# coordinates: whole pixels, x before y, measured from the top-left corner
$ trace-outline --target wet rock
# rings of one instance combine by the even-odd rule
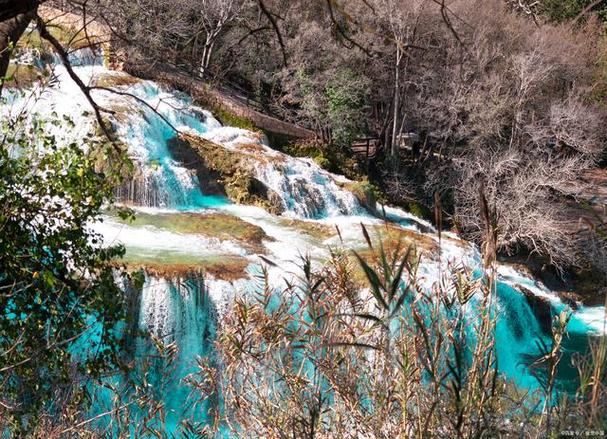
[[[159,190],[157,183],[154,178],[145,175],[141,173],[137,173],[127,179],[119,186],[115,188],[114,193],[117,201],[121,203],[150,207],[158,207],[162,205],[166,202],[166,195]]]
[[[572,310],[577,310],[579,307],[581,302],[581,298],[578,294],[571,292],[561,292],[560,291],[559,296],[563,302],[569,306]]]
[[[192,276],[198,274],[203,276],[208,274],[219,280],[234,281],[247,278],[248,274],[246,270],[250,262],[244,258],[230,256],[226,256],[220,259],[216,259],[205,261],[201,261],[196,264],[155,264],[151,262],[139,265],[139,268],[144,270],[148,274],[158,277],[171,278]]]
[[[369,182],[364,181],[362,182],[355,182],[347,184],[345,188],[352,192],[357,199],[361,206],[363,206],[370,213],[374,215],[379,215],[377,208],[377,201],[376,190]]]
[[[273,190],[267,187],[267,198],[270,208],[270,212],[280,216],[283,213],[285,208],[282,200],[279,194]]]
[[[607,282],[605,276],[597,270],[591,269],[581,269],[574,267],[564,267],[564,272],[559,272],[546,258],[536,254],[521,253],[513,256],[500,255],[498,260],[508,263],[521,271],[525,272],[530,276],[540,280],[547,288],[558,293],[562,300],[572,307],[578,306],[578,302],[586,306],[599,306],[604,305],[607,292]]]
[[[201,188],[206,195],[220,195],[227,196],[226,191],[223,184],[221,184],[222,174],[219,169],[214,169],[194,147],[188,142],[177,137],[168,141],[168,147],[173,157],[185,167],[196,172]]]
[[[169,140],[169,149],[174,158],[180,162],[187,168],[196,172],[203,193],[207,195],[224,195],[239,204],[257,205],[276,215],[283,213],[284,207],[280,197],[275,192],[254,176],[253,165],[255,161],[250,155],[227,149],[210,141],[196,136],[183,135]]]
[[[152,227],[156,229],[185,234],[199,235],[211,238],[215,238],[221,241],[235,242],[253,253],[265,253],[265,248],[263,242],[273,240],[261,228],[234,216],[216,212],[210,213],[196,213],[192,212],[174,213],[157,213],[151,214],[143,212],[137,212],[135,218],[127,220],[116,219],[121,223],[137,227]],[[178,260],[170,262],[176,265],[187,265],[187,261]]]
[[[326,207],[325,201],[319,190],[311,186],[309,186],[305,180],[299,178],[289,182],[287,180],[288,187],[286,192],[291,194],[295,203],[298,205],[303,206],[308,217],[319,217]]]
[[[531,291],[521,285],[517,285],[516,288],[525,295],[527,301],[532,311],[537,318],[539,324],[544,333],[551,334],[552,330],[552,307],[549,301],[546,299],[536,295]]]

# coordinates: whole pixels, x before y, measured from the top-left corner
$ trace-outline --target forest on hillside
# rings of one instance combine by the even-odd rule
[[[605,306],[607,294],[607,1],[595,0],[0,0],[0,437],[370,437],[558,437],[579,434],[600,438],[607,430]]]

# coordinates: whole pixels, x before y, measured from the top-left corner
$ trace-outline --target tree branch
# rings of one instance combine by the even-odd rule
[[[101,115],[101,111],[112,113],[112,112],[99,106],[92,97],[90,92],[91,87],[87,86],[74,71],[70,61],[68,53],[62,45],[48,30],[45,23],[41,17],[37,16],[36,18],[37,28],[41,37],[49,42],[57,53],[71,78],[79,87],[93,109],[96,118],[104,135],[111,141],[112,137],[109,128]]]
[[[143,99],[131,93],[126,92],[122,92],[114,89],[102,86],[91,86],[86,88],[90,90],[101,90],[109,92],[115,94],[132,98],[148,108],[152,111],[166,123],[175,133],[179,133],[179,130],[164,116],[155,108]]]
[[[259,6],[264,15],[268,18],[277,36],[283,57],[283,62],[285,67],[289,66],[288,65],[287,56],[285,45],[280,30],[276,21],[273,15],[266,7],[263,0],[256,0]]]
[[[365,53],[369,57],[373,57],[370,51],[358,43],[353,39],[347,35],[339,23],[338,23],[333,10],[332,0],[326,0],[326,2],[329,12],[331,20],[334,25],[337,29],[340,35],[350,43]]]
[[[582,18],[590,12],[597,6],[604,2],[606,0],[596,0],[583,9],[572,21],[571,23],[571,27],[575,26]]]

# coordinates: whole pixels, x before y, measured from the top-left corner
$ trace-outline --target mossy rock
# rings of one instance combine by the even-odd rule
[[[272,240],[261,228],[232,215],[220,213],[163,213],[153,214],[137,212],[133,220],[118,220],[136,226],[151,226],[181,234],[195,234],[227,241],[234,241],[255,253],[265,253],[264,240]]]
[[[142,81],[141,80],[130,75],[123,73],[115,73],[111,74],[105,74],[94,78],[93,83],[94,86],[110,88],[113,88],[121,86],[129,86],[134,85]]]
[[[248,171],[243,169],[239,169],[228,178],[225,179],[226,185],[226,193],[231,200],[239,204],[251,204],[251,196],[254,184],[254,179]]]
[[[324,169],[328,169],[331,165],[329,158],[328,160],[321,152],[321,154],[315,157],[314,158],[314,162],[319,166]]]
[[[343,188],[351,192],[356,197],[360,204],[368,210],[371,214],[376,215],[378,214],[377,207],[377,202],[381,195],[377,187],[371,183],[365,180],[361,181],[356,181],[341,184]]]
[[[295,157],[307,157],[315,159],[319,157],[324,156],[324,148],[322,144],[314,139],[309,140],[301,140],[294,142],[292,142],[284,146],[283,151],[288,154]]]
[[[4,87],[11,89],[13,88],[26,89],[31,87],[42,79],[45,75],[44,71],[32,65],[19,65],[11,63],[8,67],[4,83]]]
[[[271,132],[267,130],[263,130],[263,132],[267,138],[270,146],[274,149],[284,152],[289,148],[289,145],[291,145],[295,142],[295,138],[292,137],[285,134]]]
[[[176,158],[187,166],[197,171],[200,182],[207,193],[209,188],[216,194],[225,195],[233,201],[239,204],[255,205],[261,207],[274,214],[280,215],[284,209],[279,196],[255,177],[251,162],[255,155],[227,149],[217,144],[197,136],[187,135],[182,135],[170,142],[170,147]]]
[[[337,230],[332,226],[325,224],[311,221],[307,221],[288,218],[284,218],[280,220],[280,225],[285,227],[294,228],[303,233],[321,242],[333,237],[337,234]]]
[[[415,201],[411,201],[406,204],[406,210],[417,217],[423,219],[430,221],[434,221],[432,213],[430,209],[424,205],[420,203]]]
[[[576,294],[574,295],[575,299],[580,301],[587,306],[600,306],[605,304],[607,291],[605,276],[600,273],[599,269],[586,268],[584,269],[571,270],[570,281],[572,288]]]
[[[251,131],[262,132],[261,130],[256,127],[252,121],[247,118],[240,116],[226,110],[223,106],[217,105],[211,105],[211,110],[214,116],[222,125],[244,129]]]
[[[123,264],[129,272],[143,270],[151,275],[161,277],[184,277],[196,273],[207,273],[220,280],[232,281],[248,277],[247,268],[250,263],[246,258],[236,256],[226,255],[198,258],[188,254],[166,252],[161,256],[155,254],[151,255],[136,254],[128,251],[123,259]]]
[[[70,27],[54,25],[47,25],[47,29],[51,35],[61,43],[65,49],[76,50],[91,47],[97,47],[101,45],[103,41],[100,37],[86,33],[84,29],[75,29]],[[40,51],[48,53],[53,52],[53,46],[47,41],[42,39],[37,29],[27,32],[21,37],[16,45],[17,49],[21,48],[42,50]]]

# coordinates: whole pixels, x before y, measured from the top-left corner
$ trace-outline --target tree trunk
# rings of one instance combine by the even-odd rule
[[[482,246],[484,267],[488,269],[493,267],[497,254],[497,242],[498,234],[496,212],[489,207],[482,184],[479,190],[481,216],[483,220],[485,228],[484,235],[484,241]]]
[[[394,98],[394,113],[392,132],[391,155],[394,158],[397,154],[398,143],[397,138],[399,109],[400,101],[399,103],[400,91],[400,62],[401,56],[400,51],[400,47],[397,43],[396,63],[395,70]]]
[[[13,11],[18,12],[11,17],[6,9],[0,12],[0,17],[7,17],[0,22],[0,79],[6,76],[10,60],[11,53],[14,46],[21,37],[36,14],[38,2],[11,2],[18,5],[13,5],[9,2],[8,8],[13,7]],[[0,84],[0,94],[1,96],[3,86],[3,80]],[[30,6],[32,9],[26,9],[26,6]],[[0,0],[0,6],[4,6]]]
[[[7,21],[18,16],[22,14],[26,14],[37,10],[37,7],[45,0],[0,0],[0,23]]]

